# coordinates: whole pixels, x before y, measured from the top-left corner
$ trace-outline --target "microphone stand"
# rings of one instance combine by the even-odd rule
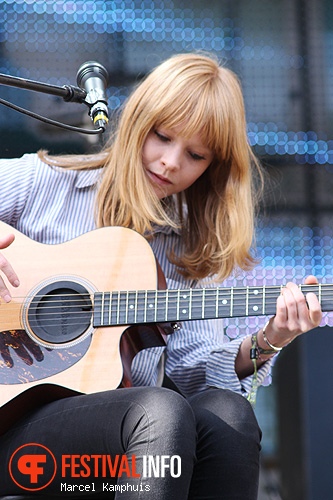
[[[85,104],[90,108],[91,105],[87,102],[85,100],[87,93],[84,89],[71,85],[59,86],[13,76],[2,74],[0,72],[0,84],[6,85],[56,96],[61,97],[67,102],[81,103]],[[49,124],[65,129],[86,134],[99,134],[105,131],[104,126],[94,130],[80,128],[58,122],[22,108],[0,98],[0,103],[10,108]]]
[[[0,73],[0,83],[8,86],[12,86],[25,89],[62,97],[65,101],[70,102],[82,103],[87,95],[86,91],[78,87],[70,85],[58,86],[35,81],[3,74]]]

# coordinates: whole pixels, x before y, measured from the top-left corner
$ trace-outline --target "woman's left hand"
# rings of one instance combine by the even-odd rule
[[[290,282],[282,289],[277,301],[276,315],[270,321],[266,329],[266,335],[270,343],[278,347],[285,346],[298,336],[320,325],[322,317],[321,307],[317,296],[312,292],[308,292],[305,296],[299,286],[294,283]],[[317,279],[311,275],[305,279],[305,284],[318,284]]]

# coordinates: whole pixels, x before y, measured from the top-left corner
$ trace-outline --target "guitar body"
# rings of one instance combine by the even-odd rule
[[[98,229],[61,245],[46,245],[35,242],[0,221],[0,235],[15,233],[15,243],[1,252],[6,256],[18,275],[21,283],[17,289],[8,285],[12,296],[11,302],[0,304],[0,407],[0,432],[14,409],[23,405],[17,402],[20,395],[25,408],[34,404],[33,400],[44,401],[76,393],[89,393],[107,390],[130,384],[130,366],[123,366],[120,350],[132,359],[135,354],[135,338],[138,337],[138,350],[146,347],[145,342],[148,326],[144,328],[134,327],[134,332],[129,332],[122,338],[127,326],[102,327],[94,328],[92,323],[93,297],[97,291],[156,289],[158,285],[158,276],[155,257],[147,241],[133,230],[116,227]],[[147,342],[148,346],[164,344],[157,327],[150,327],[154,334]],[[78,328],[76,321],[68,322],[68,310],[84,320]],[[53,310],[54,298],[59,294],[65,298]],[[53,319],[49,324],[50,311]],[[156,334],[156,343],[152,340]]]

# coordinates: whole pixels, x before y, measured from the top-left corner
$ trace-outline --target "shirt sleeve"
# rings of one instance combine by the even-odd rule
[[[242,394],[248,397],[252,384],[252,375],[240,380],[235,371],[235,362],[240,346],[244,339],[243,337],[224,344],[220,349],[216,349],[211,352],[208,358],[206,368],[206,379],[207,385],[217,387],[228,389]],[[271,361],[269,360],[258,369],[258,386],[262,384],[267,378],[271,370]]]
[[[23,211],[27,200],[30,194],[34,181],[36,169],[35,162],[36,155],[32,154],[25,154],[22,158],[16,159],[0,159],[0,175],[1,179],[0,186],[0,220],[14,227],[16,222],[19,218]]]

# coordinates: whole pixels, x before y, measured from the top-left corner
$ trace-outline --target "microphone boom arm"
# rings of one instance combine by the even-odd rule
[[[82,88],[70,85],[58,86],[27,79],[12,76],[3,74],[0,73],[0,84],[26,89],[57,96],[63,98],[67,102],[84,103],[87,95],[86,91]]]

